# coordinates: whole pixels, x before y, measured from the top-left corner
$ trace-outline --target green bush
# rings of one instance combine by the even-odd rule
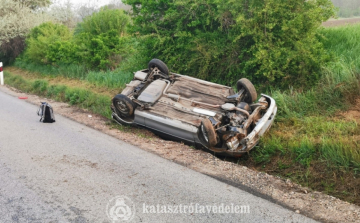
[[[218,0],[192,0],[188,1],[176,0],[149,1],[141,0],[126,0],[125,2],[132,5],[133,17],[134,24],[131,29],[132,33],[142,35],[144,39],[144,45],[142,54],[164,60],[172,70],[224,84],[233,85],[241,77],[247,77],[257,84],[266,82],[278,85],[295,84],[303,84],[309,80],[318,80],[321,66],[328,58],[321,44],[316,37],[318,28],[322,22],[334,15],[334,8],[329,0],[313,0],[300,2],[296,0],[267,0],[263,1],[255,0],[246,1]]]
[[[124,10],[114,9],[109,9],[105,7],[98,12],[94,13],[90,16],[86,17],[83,22],[79,23],[75,31],[75,35],[82,33],[88,33],[89,35],[96,36],[107,32],[111,30],[116,30],[117,34],[121,36],[126,34],[126,26],[130,21],[130,17],[125,14]]]
[[[55,50],[49,46],[53,45],[55,42],[62,41],[68,41],[72,38],[72,34],[66,26],[59,24],[55,24],[48,22],[40,25],[32,29],[26,41],[27,47],[25,53],[25,58],[30,61],[38,63],[46,64],[54,60],[51,56],[48,59],[47,56],[53,54],[48,50],[52,51]],[[47,60],[50,58],[51,61]]]
[[[80,48],[78,53],[82,60],[89,68],[98,69],[114,69],[122,61],[124,56],[125,56],[132,51],[127,47],[129,38],[127,37],[120,37],[115,29],[95,36],[92,36],[87,33],[82,33],[77,36],[78,39],[81,43]]]
[[[63,64],[80,63],[80,60],[78,54],[78,50],[79,50],[77,46],[74,42],[70,40],[71,41],[55,41],[54,43],[50,43],[47,48],[46,51],[46,56],[47,62],[49,62],[57,64]]]
[[[75,37],[65,25],[55,24],[48,22],[36,27],[32,29],[26,41],[27,45],[25,55],[22,59],[39,64],[49,64],[53,65],[72,64],[84,65],[92,69],[114,69],[127,55],[132,53],[132,38],[126,35],[126,26],[130,20],[129,16],[125,14],[123,10],[102,8],[103,9],[86,18],[83,22],[79,23],[75,31]]]
[[[75,33],[75,40],[80,49],[78,54],[81,58],[82,62],[86,64],[88,67],[98,69],[114,69],[123,60],[125,56],[131,53],[131,38],[126,36],[126,26],[130,20],[129,16],[125,14],[123,10],[105,8],[88,17],[86,17],[84,21],[78,24]]]
[[[245,69],[245,73],[253,73],[258,79],[264,77],[271,82],[276,81],[282,81],[287,84],[290,83],[294,85],[312,84],[320,78],[320,69],[322,64],[330,59],[324,50],[322,43],[317,40],[317,28],[325,21],[334,15],[334,8],[332,4],[329,0],[312,0],[308,1],[288,0],[268,0],[264,1],[250,1],[249,8],[245,14],[236,15],[236,22],[235,26],[241,31],[236,39],[240,40],[249,38],[252,43],[242,55],[243,60],[242,65]],[[234,6],[230,11],[235,15],[237,9]],[[238,7],[244,9],[241,3]]]

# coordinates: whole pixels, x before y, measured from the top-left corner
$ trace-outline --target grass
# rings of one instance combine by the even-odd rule
[[[360,95],[360,89],[359,83],[360,75],[360,44],[358,40],[360,39],[360,24],[358,25],[330,28],[320,28],[319,33],[323,36],[322,41],[328,53],[334,60],[326,65],[321,69],[323,70],[321,79],[314,88],[306,89],[306,86],[301,92],[290,88],[287,92],[276,90],[271,93],[279,106],[279,116],[283,118],[289,118],[296,117],[300,118],[310,115],[332,115],[338,111],[348,108],[353,102],[354,95]]]
[[[360,74],[360,57],[355,55],[360,55],[360,45],[357,40],[360,38],[360,25],[342,27],[321,29],[320,32],[325,38],[323,40],[328,53],[339,59],[324,66],[322,78],[316,87],[304,91],[297,91],[290,89],[287,91],[273,91],[271,94],[276,101],[279,109],[276,124],[272,129],[272,134],[266,137],[259,149],[260,152],[255,153],[255,163],[269,162],[272,156],[287,153],[295,160],[307,167],[309,166],[311,159],[323,159],[335,166],[350,168],[351,167],[356,169],[360,167],[360,158],[358,149],[360,141],[352,136],[360,134],[360,129],[355,121],[348,121],[331,118],[338,112],[348,108],[353,105],[354,99],[360,95],[360,88],[359,84]]]
[[[32,72],[36,72],[41,74],[45,76],[46,75],[56,77],[56,76],[60,76],[84,80],[86,78],[88,70],[83,66],[74,64],[64,65],[58,65],[54,66],[48,65],[42,65],[28,62],[20,58],[15,61],[15,66],[26,70]]]
[[[133,74],[130,72],[125,72],[120,70],[116,70],[114,71],[108,71],[104,72],[100,71],[100,72],[91,71],[87,73],[86,80],[90,83],[92,83],[99,87],[103,86],[112,89],[123,89],[127,83],[129,83],[133,78]]]
[[[360,135],[360,128],[355,120],[353,121],[339,120],[328,118],[322,116],[308,117],[301,119],[293,119],[292,123],[277,122],[270,134],[264,138],[259,149],[254,152],[254,162],[259,163],[270,162],[272,156],[279,155],[283,155],[287,154],[287,158],[291,157],[293,161],[302,164],[305,168],[309,167],[312,160],[324,160],[330,165],[348,169],[353,168],[357,169],[360,168],[360,149],[359,151],[360,139],[353,136]]]
[[[80,65],[70,64],[72,65],[59,65],[55,66],[45,65],[41,65],[27,62],[23,60],[16,60],[14,66],[33,72],[39,73],[44,76],[48,76],[55,77],[59,76],[68,78],[84,80],[98,87],[105,87],[111,89],[123,89],[128,82],[133,78],[133,74],[119,69],[112,71],[89,71],[84,67]]]
[[[359,120],[344,119],[336,114],[355,105],[355,101],[360,95],[360,88],[359,84],[360,76],[360,24],[342,27],[328,28],[322,28],[318,31],[322,36],[322,41],[329,55],[333,58],[332,62],[324,65],[321,79],[314,88],[297,90],[290,88],[286,91],[276,90],[270,93],[276,101],[279,108],[275,123],[270,132],[263,139],[257,149],[253,151],[249,157],[244,157],[240,163],[277,175],[289,178],[301,184],[317,190],[323,191],[348,201],[360,204],[360,181],[359,177],[360,169],[360,131]]]

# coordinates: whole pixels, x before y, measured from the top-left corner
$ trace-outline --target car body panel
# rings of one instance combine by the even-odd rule
[[[170,135],[179,139],[180,140],[184,140],[188,142],[194,142],[198,129],[198,128],[193,125],[188,124],[175,119],[160,116],[149,113],[145,111],[135,110],[135,118],[136,116],[135,122],[136,124],[144,126],[148,128],[162,132],[162,133]]]

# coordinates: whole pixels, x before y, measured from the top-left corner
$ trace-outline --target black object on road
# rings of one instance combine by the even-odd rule
[[[40,117],[41,116],[40,122],[47,123],[51,123],[55,122],[55,118],[54,116],[52,107],[46,102],[41,102],[40,108],[39,109],[37,113]]]

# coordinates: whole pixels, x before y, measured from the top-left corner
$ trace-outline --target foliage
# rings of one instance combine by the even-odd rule
[[[32,1],[16,0],[0,0],[1,9],[0,32],[0,60],[6,63],[12,62],[23,50],[25,46],[24,41],[25,37],[31,28],[51,19],[48,15],[42,12],[39,8],[45,6],[49,4],[49,0],[36,0]]]
[[[132,52],[128,44],[129,39],[126,35],[126,26],[128,23],[130,18],[125,14],[123,10],[104,8],[90,16],[85,18],[83,22],[78,24],[75,34],[75,40],[80,49],[79,50],[79,55],[84,63],[90,68],[113,69],[122,61],[123,57]]]
[[[126,31],[126,26],[130,20],[129,16],[126,15],[123,10],[113,9],[109,9],[105,7],[98,12],[93,13],[91,16],[85,17],[84,21],[78,24],[75,33],[87,33],[90,35],[94,36],[98,35],[114,30],[116,31],[118,35],[125,35]]]
[[[258,149],[253,152],[251,156],[254,161],[262,166],[279,166],[275,168],[270,168],[272,173],[277,173],[285,177],[289,177],[304,185],[310,183],[310,187],[319,190],[325,190],[318,186],[318,179],[326,179],[325,182],[331,182],[335,189],[331,194],[349,200],[356,199],[359,204],[360,195],[353,197],[341,195],[342,191],[359,194],[356,186],[349,186],[358,182],[358,174],[360,166],[359,136],[360,132],[359,121],[352,117],[339,111],[353,107],[360,94],[360,87],[359,83],[360,77],[360,45],[358,41],[360,37],[360,25],[349,26],[320,29],[321,41],[327,53],[333,57],[334,61],[326,64],[322,70],[323,74],[319,81],[313,88],[303,91],[291,88],[285,91],[276,90],[271,93],[278,106],[278,113],[274,124],[269,134],[264,137]],[[345,188],[343,181],[338,179],[338,175],[344,176],[355,174],[344,181],[349,183]],[[291,167],[286,170],[280,170],[279,163],[285,163]],[[310,174],[311,182],[304,172]]]
[[[57,64],[56,66],[52,65],[44,65],[31,62],[29,60],[25,60],[20,57],[15,61],[14,66],[21,68],[28,71],[41,74],[43,76],[50,76],[52,77],[61,76],[69,78],[78,79],[82,80],[86,78],[87,70],[84,66],[75,64]]]
[[[222,0],[162,0],[158,1],[132,0],[126,0],[125,2],[132,5],[134,26],[132,28],[133,33],[145,36],[143,43],[149,48],[142,53],[150,57],[156,57],[166,61],[173,70],[226,84],[234,84],[241,75],[261,84],[264,80],[274,83],[295,83],[300,80],[317,79],[321,65],[325,62],[327,58],[320,43],[316,37],[316,30],[319,25],[334,14],[334,8],[329,0],[313,0],[302,2],[295,0],[286,1],[270,0],[261,1],[257,0],[242,1]]]
[[[71,29],[75,28],[76,24],[78,21],[78,17],[76,13],[75,14],[74,5],[69,1],[65,2],[62,3],[58,2],[56,3],[58,4],[52,4],[47,11],[47,13],[53,17],[54,21],[55,21],[64,25],[65,25]]]
[[[81,44],[79,46],[80,49],[78,53],[82,59],[82,60],[88,67],[93,68],[107,69],[111,68],[113,69],[122,61],[123,57],[129,53],[131,49],[127,49],[127,44],[130,38],[124,37],[120,37],[117,32],[117,31],[113,29],[105,33],[102,33],[98,35],[89,35],[89,33],[82,33],[77,35],[78,40],[79,42],[81,38]]]
[[[72,44],[67,42],[66,46],[60,42],[64,41],[68,41],[71,39],[72,35],[68,28],[64,25],[58,24],[49,23],[44,23],[32,29],[27,39],[26,38],[27,48],[25,54],[26,58],[33,62],[46,64],[47,63],[56,61],[56,59],[66,59],[69,57],[71,58],[76,49],[75,45],[70,45],[70,47],[73,47],[73,50],[69,49],[69,44]],[[54,47],[58,46],[58,49],[54,48]]]
[[[48,6],[51,2],[50,0],[12,0],[17,3],[22,7],[26,7],[29,8],[33,10],[39,9],[40,7],[44,7]]]
[[[241,63],[247,73],[251,72],[258,77],[266,77],[269,81],[280,80],[288,80],[300,82],[306,85],[319,79],[320,66],[328,59],[322,45],[316,38],[317,30],[321,23],[334,15],[334,9],[330,1],[326,0],[312,0],[303,2],[296,0],[285,1],[273,0],[266,1],[254,1],[248,5],[249,9],[245,15],[238,15],[236,19],[236,25],[242,30],[237,39],[250,39],[253,43],[243,55],[245,61]],[[237,8],[233,8],[231,13],[235,14]]]
[[[46,5],[50,2],[47,0],[30,1],[12,0],[0,0],[0,4],[2,8],[1,12],[0,29],[0,43],[7,42],[11,39],[18,37],[24,37],[31,28],[41,23],[50,19],[47,15],[38,10],[39,11],[34,11],[33,9]]]
[[[77,46],[73,41],[69,40],[58,40],[54,42],[49,44],[48,47],[45,52],[46,53],[45,57],[47,62],[55,64],[65,64],[78,63],[79,60],[78,51],[79,50]]]

